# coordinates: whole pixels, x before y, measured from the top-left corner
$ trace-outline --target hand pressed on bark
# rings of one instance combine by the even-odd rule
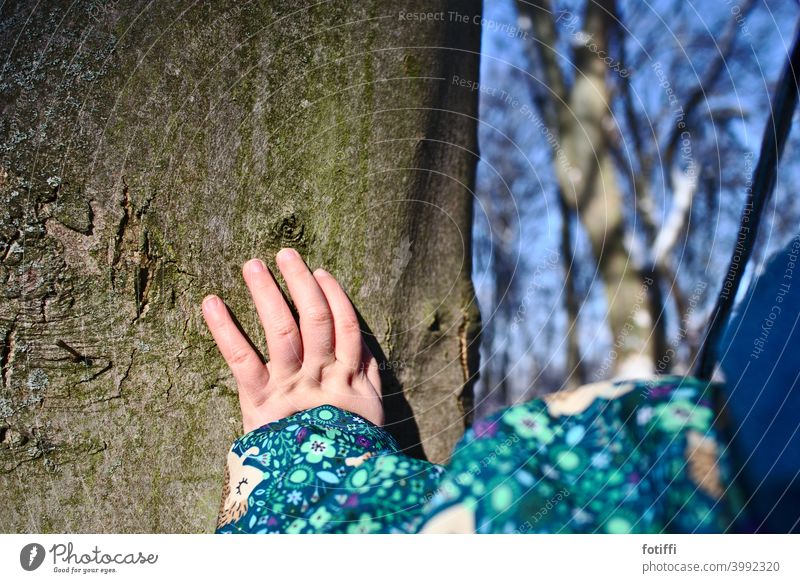
[[[254,258],[243,265],[243,274],[265,332],[269,357],[267,365],[237,327],[222,300],[214,295],[207,296],[202,303],[203,315],[220,351],[230,368],[237,382],[245,432],[304,410],[327,404],[351,411],[378,425],[384,422],[378,364],[364,342],[354,308],[339,283],[327,272],[319,268],[312,274],[298,253],[289,248],[280,250],[276,259],[299,315],[299,328],[274,278],[262,261]]]

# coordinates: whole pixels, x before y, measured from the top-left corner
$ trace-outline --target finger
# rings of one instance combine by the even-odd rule
[[[264,389],[269,379],[269,373],[258,354],[235,324],[227,308],[219,297],[210,294],[203,300],[202,307],[204,318],[221,354],[230,368],[239,386],[240,390],[252,397]]]
[[[353,372],[357,372],[361,364],[362,358],[362,335],[356,312],[346,294],[336,279],[329,273],[323,269],[317,269],[313,274],[325,297],[333,315],[334,333],[334,351],[336,360],[341,362]]]
[[[261,260],[254,259],[247,262],[243,268],[243,274],[265,332],[272,373],[280,377],[288,376],[301,368],[303,356],[303,347],[300,332],[292,314],[274,278]]]
[[[377,360],[373,355],[367,345],[365,340],[362,337],[362,356],[361,369],[364,373],[372,386],[374,387],[380,399],[382,398],[381,387],[380,368]]]
[[[303,365],[321,366],[334,360],[334,336],[333,317],[325,296],[314,277],[297,251],[287,248],[281,250],[277,256],[277,262],[299,314],[300,320],[300,330],[303,347]]]

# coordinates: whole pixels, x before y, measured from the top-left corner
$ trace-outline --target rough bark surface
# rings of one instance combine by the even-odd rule
[[[225,451],[241,431],[235,385],[202,322],[199,300],[212,291],[223,296],[259,349],[266,347],[240,275],[241,263],[259,255],[274,266],[274,253],[284,245],[297,248],[314,268],[323,265],[343,282],[381,351],[390,430],[410,449],[420,436],[429,459],[443,461],[462,430],[470,407],[479,320],[470,278],[472,190],[476,157],[476,93],[452,83],[453,75],[477,80],[480,28],[470,21],[480,2],[296,2],[159,2],[99,0],[92,2],[4,3],[0,12],[0,44],[3,56],[0,84],[0,279],[3,288],[0,309],[0,486],[2,531],[211,531],[219,499]],[[469,21],[405,21],[398,12],[454,11],[470,16]]]

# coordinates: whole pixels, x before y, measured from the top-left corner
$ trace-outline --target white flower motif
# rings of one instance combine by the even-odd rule
[[[585,524],[591,520],[591,515],[581,508],[577,508],[572,510],[572,517],[576,524]]]
[[[552,465],[548,464],[543,464],[542,467],[543,473],[546,478],[555,479],[560,478],[560,473]]]
[[[604,469],[608,467],[610,462],[610,457],[608,453],[604,451],[595,453],[591,457],[591,465],[599,469]]]
[[[652,407],[642,407],[637,410],[637,424],[642,426],[647,424],[653,416],[653,411]]]

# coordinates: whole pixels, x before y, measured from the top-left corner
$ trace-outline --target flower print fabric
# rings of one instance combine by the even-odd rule
[[[229,456],[217,533],[402,533],[425,532],[534,533],[719,532],[730,529],[733,515],[726,475],[730,475],[719,439],[712,425],[714,418],[709,395],[715,387],[691,378],[663,377],[649,380],[598,383],[551,395],[500,411],[475,423],[458,443],[446,468],[403,455],[389,433],[356,415],[328,405],[308,410],[252,431],[235,442]]]
[[[440,480],[444,470],[436,465],[400,454],[398,445],[389,433],[359,416],[332,406],[326,405],[298,413],[250,432],[235,442],[228,456],[228,467],[217,531],[221,533],[343,533],[408,532],[415,530],[422,517],[421,509]]]

